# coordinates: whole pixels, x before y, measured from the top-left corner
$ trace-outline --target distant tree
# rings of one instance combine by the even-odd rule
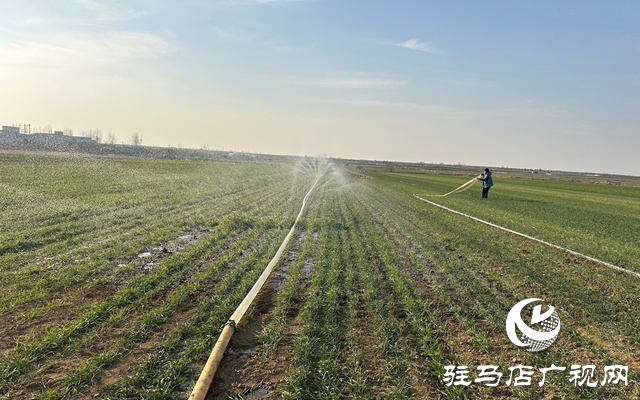
[[[133,146],[137,146],[141,145],[143,140],[142,135],[141,135],[137,132],[133,132],[131,136],[131,143]]]
[[[52,125],[48,124],[42,128],[42,133],[49,133],[49,134],[53,133],[53,130]]]
[[[82,130],[81,132],[81,136],[94,140],[100,144],[103,140],[103,134],[101,129],[90,129],[88,130]]]
[[[66,128],[66,126],[63,130],[63,134],[69,136],[73,136],[74,134],[73,130],[70,128]]]
[[[109,132],[107,136],[107,143],[113,145],[117,143],[117,139],[115,133],[111,132]]]
[[[103,134],[101,129],[94,129],[93,132],[93,136],[92,138],[98,143],[102,143],[103,139]]]

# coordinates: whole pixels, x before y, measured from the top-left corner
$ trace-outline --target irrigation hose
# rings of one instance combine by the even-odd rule
[[[464,191],[468,189],[474,185],[478,180],[479,177],[474,177],[474,178],[465,183],[457,188],[445,194],[441,195],[431,195],[427,194],[423,196],[436,197],[444,197],[454,193],[459,193]]]
[[[321,174],[317,178],[313,185],[303,199],[301,209],[295,220],[293,225],[276,253],[254,285],[235,311],[225,325],[191,394],[188,400],[204,400],[230,340],[237,326],[245,313],[261,289],[273,269],[278,262],[294,232],[297,224],[302,215],[306,205],[306,201],[316,186],[319,180],[325,174]]]
[[[562,250],[571,254],[584,258],[588,260],[608,267],[640,278],[640,273],[634,272],[607,262],[579,253],[570,249],[562,247],[522,233],[506,228],[472,216],[449,208],[425,199],[415,194],[412,195],[418,199],[448,211],[471,219],[484,224],[510,233],[519,236],[526,238],[533,241],[538,242],[557,249]]]

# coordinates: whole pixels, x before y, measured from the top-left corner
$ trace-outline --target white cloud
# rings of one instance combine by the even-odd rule
[[[420,42],[418,38],[414,38],[402,43],[396,43],[397,46],[413,50],[421,51],[440,55],[445,53],[437,48],[431,44],[427,42]]]
[[[146,12],[138,11],[115,0],[72,0],[72,2],[82,7],[76,9],[81,13],[67,13],[67,15],[53,15],[29,17],[24,22],[28,24],[36,24],[88,26],[99,26],[109,22],[130,20],[137,18],[146,14]]]
[[[103,34],[88,34],[58,35],[48,39],[39,41],[33,40],[19,43],[4,41],[0,41],[0,66],[9,66],[47,68],[58,68],[74,70],[81,70],[105,67],[109,68],[126,66],[130,62],[143,59],[154,58],[172,51],[173,47],[161,37],[152,33],[139,31],[113,31]]]
[[[293,80],[291,83],[321,86],[328,86],[348,88],[386,88],[396,86],[401,83],[395,79],[375,77],[370,74],[359,72],[339,72],[320,77],[312,77]]]
[[[95,19],[103,21],[126,20],[136,18],[144,14],[143,12],[139,12],[128,6],[120,4],[118,1],[114,0],[107,1],[87,0],[72,0],[76,3],[81,5],[95,13]]]
[[[286,3],[293,3],[310,1],[312,0],[211,0],[205,1],[198,0],[190,3],[192,4],[209,8],[226,7],[238,6],[245,5],[259,5],[263,4]]]
[[[384,108],[425,113],[445,118],[458,119],[469,119],[479,117],[514,118],[525,118],[534,117],[549,113],[549,109],[529,107],[509,107],[487,108],[463,108],[447,107],[401,102],[394,102],[370,100],[336,100],[330,100],[326,102],[333,104],[372,108]]]

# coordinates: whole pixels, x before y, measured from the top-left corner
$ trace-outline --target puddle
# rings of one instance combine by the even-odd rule
[[[246,359],[250,356],[256,352],[251,348],[239,348],[233,349],[233,348],[228,350],[228,354],[234,356],[239,359]]]
[[[281,268],[275,271],[273,277],[271,281],[271,285],[272,289],[277,290],[279,290],[282,285],[287,277],[288,273],[288,268],[286,265]]]
[[[288,275],[288,266],[296,261],[299,249],[305,237],[305,232],[299,235],[295,242],[294,246],[288,251],[286,261],[281,268],[275,271],[273,277],[271,281],[271,288],[277,291],[282,286]]]
[[[166,247],[163,246],[159,247],[155,247],[152,249],[160,252],[163,253],[173,253]]]

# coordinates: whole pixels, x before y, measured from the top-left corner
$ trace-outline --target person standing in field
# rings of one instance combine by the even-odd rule
[[[491,171],[487,168],[485,168],[483,174],[477,179],[483,181],[483,182],[482,198],[484,199],[488,198],[488,193],[489,189],[493,186],[492,175]]]

